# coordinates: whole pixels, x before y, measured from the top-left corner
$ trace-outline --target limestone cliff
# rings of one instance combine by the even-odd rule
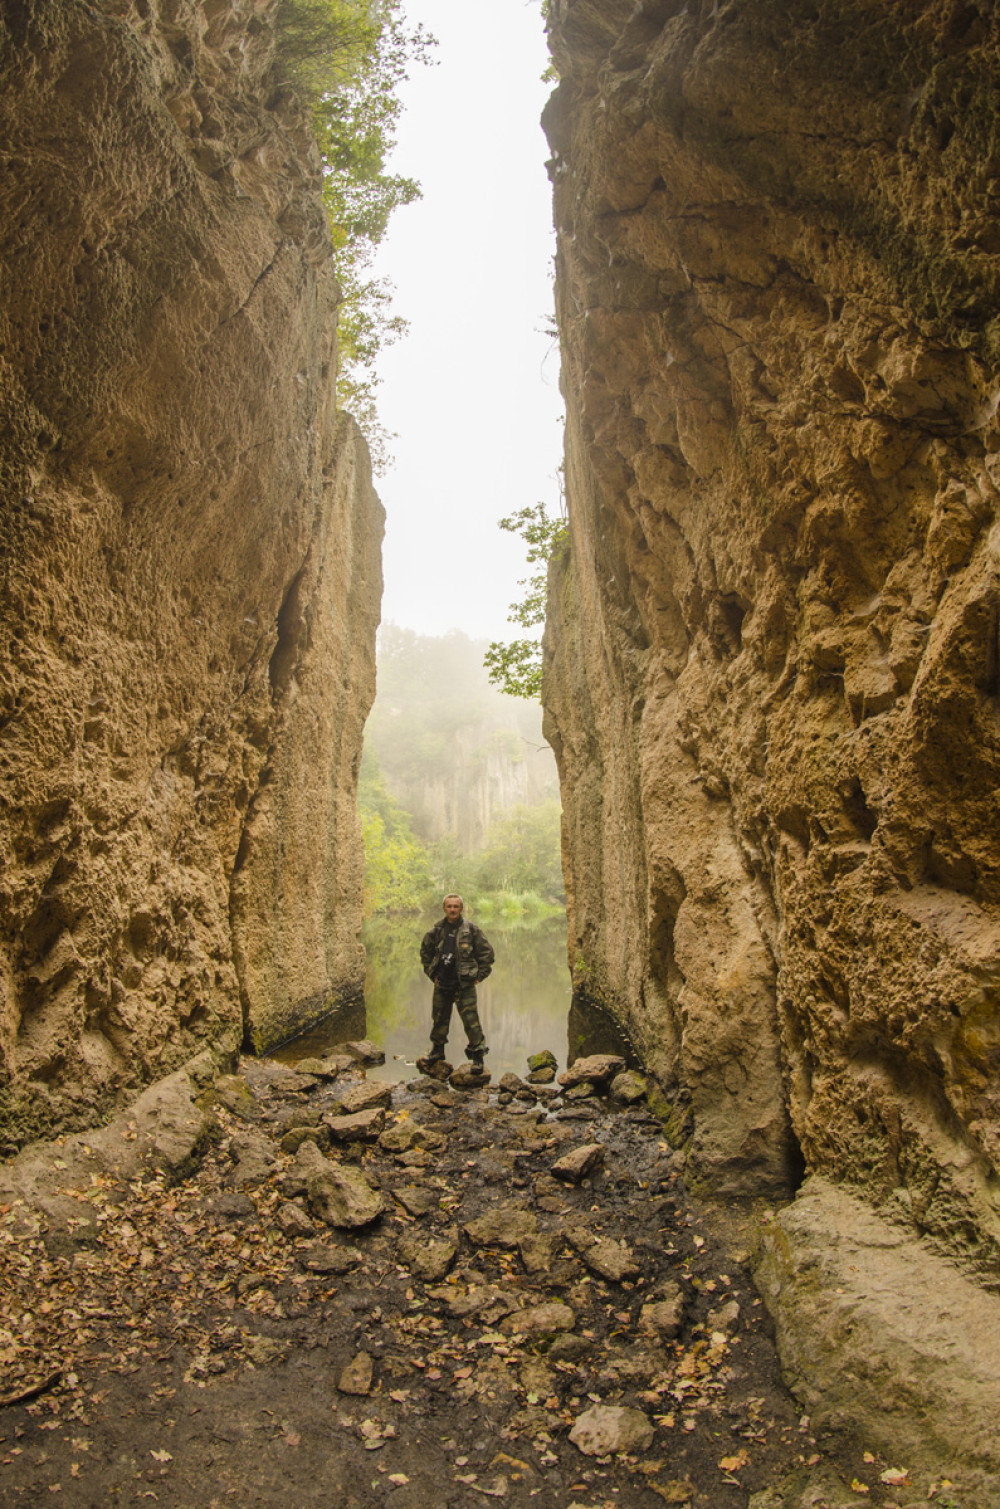
[[[0,237],[0,385],[4,415],[0,473],[0,1064],[3,1141],[91,1117],[124,1087],[165,1072],[208,1039],[273,1041],[362,989],[360,852],[353,796],[362,725],[373,693],[373,640],[379,605],[381,516],[360,434],[334,407],[337,297],[314,148],[301,108],[275,72],[274,6],[259,0],[10,0],[0,19]]]
[[[927,0],[646,0],[551,0],[550,33],[560,83],[546,113],[558,234],[557,301],[563,353],[571,548],[551,574],[545,701],[563,783],[572,957],[578,990],[615,1012],[673,1098],[675,1131],[688,1141],[690,1172],[716,1191],[781,1191],[805,1169],[845,1182],[994,1284],[1000,1247],[1000,846],[996,792],[1000,770],[1000,426],[1000,215],[1000,30],[992,7]]]

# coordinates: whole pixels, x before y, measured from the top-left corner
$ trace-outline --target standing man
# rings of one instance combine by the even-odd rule
[[[453,1006],[456,1002],[467,1037],[466,1055],[474,1071],[482,1073],[484,1056],[488,1051],[478,1014],[476,984],[490,974],[494,959],[494,950],[480,927],[463,918],[463,899],[455,893],[443,898],[444,917],[423,937],[420,952],[423,969],[433,983],[431,1049],[426,1059],[418,1061],[418,1066],[443,1061]]]

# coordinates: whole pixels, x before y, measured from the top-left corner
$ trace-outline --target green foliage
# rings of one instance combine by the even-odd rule
[[[395,141],[401,105],[397,92],[412,61],[428,62],[433,40],[421,26],[408,30],[399,0],[280,0],[276,14],[278,62],[307,102],[324,169],[324,198],[330,222],[335,265],[342,292],[339,326],[338,404],[353,411],[369,441],[376,471],[385,469],[387,436],[378,422],[375,408],[376,362],[380,351],[395,341],[406,328],[404,319],[391,314],[391,284],[369,274],[373,257],[395,209],[420,197],[415,180],[386,171],[386,161]]]
[[[360,772],[358,801],[365,852],[364,915],[420,911],[434,890],[427,849],[413,834],[408,814],[387,790],[373,754],[366,748]]]
[[[532,629],[544,624],[547,586],[547,566],[554,554],[568,548],[568,527],[564,518],[549,518],[544,503],[539,502],[499,521],[499,528],[521,536],[528,545],[527,565],[542,565],[543,569],[518,583],[526,589],[523,599],[510,605],[509,622],[525,629]],[[505,642],[492,642],[483,658],[490,682],[509,695],[532,700],[540,700],[542,675],[542,647],[538,638],[523,638]]]
[[[486,848],[476,859],[476,881],[480,890],[489,893],[504,892],[515,893],[532,891],[551,897],[563,895],[563,879],[561,865],[561,822],[559,801],[551,800],[536,806],[515,805],[491,830]]]

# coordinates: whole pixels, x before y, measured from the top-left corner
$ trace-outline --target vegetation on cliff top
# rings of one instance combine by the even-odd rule
[[[278,61],[308,106],[324,170],[324,199],[329,217],[337,275],[344,293],[339,316],[338,402],[352,411],[365,433],[377,472],[387,463],[387,437],[377,419],[375,397],[378,380],[375,367],[379,352],[402,334],[406,321],[391,312],[391,284],[371,274],[372,260],[394,210],[420,196],[416,180],[386,171],[386,162],[395,141],[401,103],[397,92],[412,62],[428,63],[434,39],[419,25],[409,30],[399,0],[280,0],[276,12]]]
[[[569,538],[566,518],[549,518],[544,503],[539,502],[499,521],[500,529],[520,535],[528,545],[527,560],[528,565],[540,564],[542,569],[517,584],[526,589],[524,597],[510,606],[508,622],[527,630],[535,630],[545,622],[548,564],[555,554],[568,547]],[[542,670],[542,645],[536,634],[506,642],[492,642],[483,659],[491,682],[508,695],[538,701],[541,696]]]

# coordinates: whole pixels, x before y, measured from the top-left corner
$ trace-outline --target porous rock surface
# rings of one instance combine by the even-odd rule
[[[373,690],[373,638],[379,603],[381,515],[360,433],[334,406],[336,286],[319,186],[319,167],[304,114],[275,69],[273,10],[254,1],[15,1],[0,20],[0,134],[5,142],[0,208],[4,276],[0,293],[3,511],[0,528],[0,1127],[8,1147],[49,1126],[80,1124],[130,1086],[166,1073],[209,1039],[274,1043],[360,991],[360,844],[353,799],[361,730]]]
[[[992,1284],[999,1250],[1000,874],[996,801],[1000,756],[998,328],[998,20],[988,7],[903,0],[815,0],[807,5],[552,0],[549,27],[559,85],[546,111],[558,233],[557,300],[566,398],[569,543],[551,569],[544,698],[563,785],[571,951],[577,992],[616,1016],[671,1099],[668,1121],[696,1187],[717,1192],[788,1192],[804,1167],[849,1184]]]

